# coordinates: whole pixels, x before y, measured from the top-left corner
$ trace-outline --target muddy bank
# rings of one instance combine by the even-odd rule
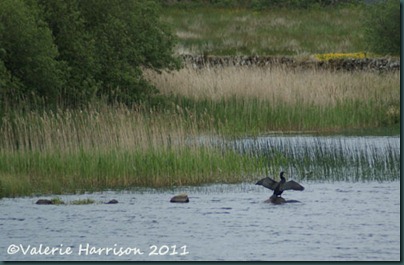
[[[400,71],[400,58],[374,58],[352,59],[332,59],[328,61],[304,60],[298,59],[291,57],[282,57],[270,56],[266,57],[256,56],[216,56],[182,55],[185,64],[194,68],[215,67],[244,66],[270,67],[277,66],[281,66],[294,69],[321,69],[332,70],[355,71],[375,71],[379,72],[394,71]]]

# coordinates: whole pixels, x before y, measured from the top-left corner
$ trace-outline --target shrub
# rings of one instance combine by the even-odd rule
[[[97,71],[94,75],[96,80],[103,82],[101,88],[97,93],[106,97],[111,101],[117,101],[125,103],[131,103],[139,99],[143,99],[157,90],[143,78],[141,67],[157,69],[168,68],[176,68],[180,62],[173,59],[172,50],[175,44],[175,39],[167,27],[158,20],[158,9],[154,2],[149,1],[145,2],[133,0],[117,0],[113,1],[107,0],[88,0],[79,2],[80,11],[85,21],[85,26],[94,41],[94,47],[96,54]]]
[[[31,1],[13,0],[5,0],[0,2],[0,88],[2,97],[0,100],[3,105],[5,96],[10,100],[18,100],[22,98],[30,100],[34,98],[39,97],[45,100],[45,102],[54,102],[60,95],[61,88],[64,86],[63,63],[57,61],[58,52],[56,47],[53,42],[52,33],[47,26],[41,17],[41,12],[37,4]]]
[[[366,20],[364,21],[365,33],[365,41],[369,50],[369,51],[380,54],[400,55],[400,2],[397,0],[383,0],[369,4],[367,11],[368,15]]]
[[[167,68],[171,69],[179,67],[179,60],[173,57],[172,50],[175,44],[175,37],[166,26],[158,20],[159,9],[157,5],[150,1],[122,0],[74,0],[58,1],[36,0],[5,0],[0,2],[0,97],[1,104],[18,99],[23,99],[29,103],[38,101],[47,105],[65,105],[73,107],[89,103],[95,99],[106,99],[110,102],[116,101],[131,104],[149,97],[157,90],[143,78],[142,68],[160,69]]]

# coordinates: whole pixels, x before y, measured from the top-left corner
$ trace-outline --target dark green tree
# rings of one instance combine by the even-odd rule
[[[157,69],[178,67],[179,62],[172,57],[172,50],[175,44],[174,36],[170,32],[158,19],[158,7],[155,3],[150,1],[120,0],[88,0],[79,2],[80,9],[85,21],[87,31],[92,33],[95,44],[95,50],[97,54],[97,63],[100,71],[96,74],[96,79],[102,81],[102,86],[98,94],[107,96],[109,100],[128,103],[138,99],[143,99],[157,91],[142,77],[142,67]]]
[[[368,50],[375,53],[381,54],[400,55],[400,0],[382,0],[369,4],[366,10],[368,15],[366,20],[364,21],[365,33],[365,40]]]
[[[85,27],[85,21],[80,12],[78,4],[79,1],[74,0],[64,1],[58,0],[54,1],[44,0],[38,0],[39,4],[44,12],[44,18],[48,24],[53,35],[55,44],[59,52],[57,59],[66,64],[65,73],[68,81],[62,91],[63,97],[63,104],[70,106],[79,106],[88,102],[89,100],[94,99],[99,86],[102,85],[100,81],[95,80],[95,75],[99,70],[99,66],[96,62],[95,42],[94,39]]]
[[[63,64],[55,59],[58,55],[57,47],[53,43],[52,34],[47,25],[42,19],[41,11],[35,1],[11,0],[2,0],[0,3],[0,61],[0,87],[1,103],[4,103],[6,99],[10,101],[18,101],[22,99],[29,100],[35,100],[40,99],[48,103],[55,103],[59,99],[61,90],[64,84]]]
[[[27,103],[39,99],[46,104],[72,107],[84,105],[94,100],[107,98],[109,102],[120,102],[128,104],[147,99],[156,92],[155,88],[144,79],[142,71],[145,67],[157,70],[179,68],[180,62],[172,54],[175,43],[174,36],[167,27],[159,21],[159,7],[153,1],[120,0],[1,0],[0,6],[0,93],[2,102],[11,99],[25,99]]]

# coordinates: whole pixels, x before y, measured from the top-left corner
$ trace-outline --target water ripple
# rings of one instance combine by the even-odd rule
[[[308,188],[302,192],[285,191],[285,199],[302,201],[298,204],[273,205],[264,202],[271,193],[252,184],[207,186],[199,190],[194,187],[184,187],[169,191],[144,190],[140,193],[132,191],[86,194],[85,198],[90,198],[96,201],[104,201],[112,197],[118,200],[118,204],[71,205],[47,207],[42,207],[31,204],[38,198],[2,199],[0,205],[0,233],[3,237],[0,241],[0,249],[7,249],[10,244],[22,244],[54,246],[71,246],[76,254],[71,256],[9,255],[1,254],[4,261],[22,260],[130,260],[157,261],[207,260],[216,261],[222,260],[243,261],[250,260],[281,261],[288,260],[325,261],[345,261],[400,260],[400,181],[395,182],[366,182],[353,184],[349,182],[313,182],[305,183]],[[98,247],[113,247],[115,243],[123,247],[138,247],[148,251],[150,246],[187,246],[189,254],[182,256],[129,256],[99,255],[77,256],[81,244],[88,244]],[[188,204],[173,204],[168,201],[172,194],[187,192],[193,198]],[[68,202],[77,199],[82,195],[64,195],[60,198]],[[282,249],[293,249],[294,256],[285,255]]]

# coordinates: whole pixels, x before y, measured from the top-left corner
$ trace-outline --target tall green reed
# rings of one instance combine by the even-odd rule
[[[183,112],[185,121],[193,117],[199,121],[198,124],[206,124],[199,128],[214,129],[224,135],[230,136],[257,135],[274,131],[295,132],[336,132],[348,129],[371,128],[382,126],[386,126],[386,108],[382,107],[379,102],[372,100],[365,101],[357,100],[348,100],[329,106],[321,106],[311,103],[307,104],[301,103],[291,104],[279,102],[271,102],[255,98],[240,98],[234,97],[217,101],[211,101],[206,99],[198,100],[188,99],[181,97],[173,99],[187,111]],[[394,124],[389,123],[390,126]]]
[[[397,115],[397,99],[399,95],[399,78],[397,73],[382,75],[371,73],[351,74],[347,73],[309,72],[289,72],[284,69],[230,69],[196,70],[184,69],[179,72],[154,76],[154,81],[165,99],[163,107],[150,107],[145,104],[131,107],[99,104],[79,110],[31,111],[17,109],[3,115],[0,130],[0,196],[15,196],[36,193],[57,193],[139,186],[163,187],[179,185],[197,185],[203,183],[252,181],[255,176],[279,170],[279,166],[296,168],[301,172],[312,172],[317,179],[339,172],[340,178],[376,178],[376,172],[397,174],[397,154],[393,152],[384,157],[376,156],[373,164],[367,170],[365,164],[351,161],[368,161],[360,156],[353,160],[342,154],[336,158],[335,150],[320,148],[315,152],[306,151],[306,156],[294,157],[297,151],[280,149],[261,154],[240,153],[231,149],[225,149],[210,140],[264,134],[273,131],[336,131],[349,128],[365,128],[388,125],[396,119],[388,114]],[[354,175],[343,173],[346,165],[358,169]],[[200,140],[207,139],[202,147]]]
[[[230,150],[224,150],[212,145],[201,146],[190,139],[200,137],[202,131],[192,120],[184,121],[183,116],[171,111],[161,112],[151,109],[135,110],[122,106],[70,111],[22,113],[13,117],[4,117],[0,132],[3,136],[0,145],[0,184],[2,196],[28,195],[32,193],[52,193],[79,192],[83,190],[122,189],[136,186],[163,187],[181,185],[196,185],[204,183],[221,182],[229,183],[243,181],[247,172],[257,172],[261,167],[261,159],[242,155]]]
[[[219,67],[215,68],[196,69],[186,68],[176,72],[157,74],[150,72],[145,72],[148,77],[164,95],[169,96],[177,109],[182,110],[177,114],[183,114],[185,120],[191,119],[199,124],[203,121],[223,133],[228,134],[260,134],[270,131],[337,131],[349,128],[362,128],[385,127],[399,123],[399,102],[400,80],[398,72],[383,74],[368,72],[341,72],[313,70],[295,70],[278,67],[269,68],[261,67]]]
[[[228,143],[229,147],[242,153],[265,158],[266,164],[266,171],[275,176],[282,170],[289,172],[294,178],[307,180],[328,181],[391,181],[400,179],[400,152],[398,143],[399,141],[398,137],[388,138],[379,137],[375,138],[371,137],[357,137],[335,136],[331,137],[319,136],[272,136],[255,138]]]

